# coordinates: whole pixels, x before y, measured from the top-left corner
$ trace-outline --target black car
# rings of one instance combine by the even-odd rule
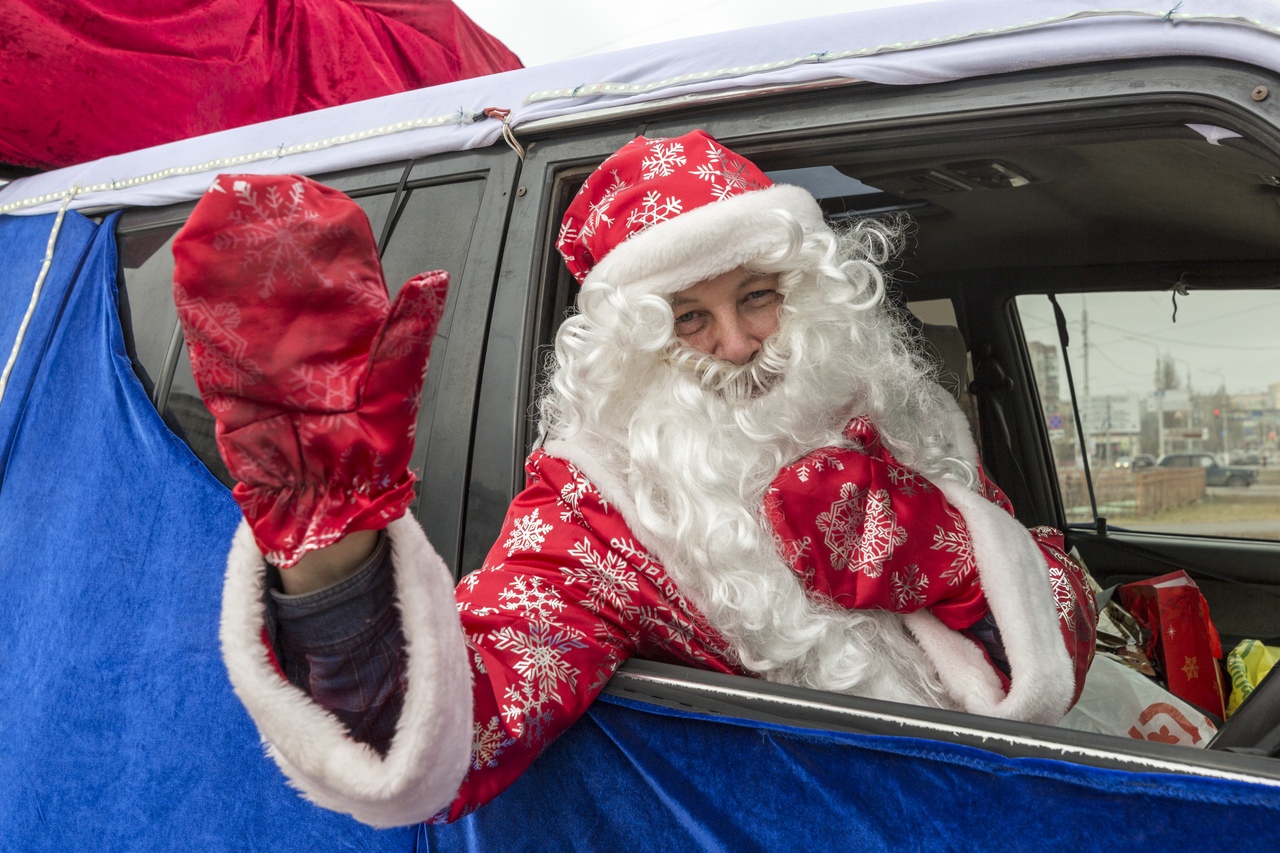
[[[1215,457],[1208,453],[1175,453],[1162,456],[1158,463],[1159,468],[1205,468],[1205,480],[1207,486],[1222,487],[1247,487],[1256,481],[1258,474],[1255,469],[1238,466],[1228,466],[1220,465]]]

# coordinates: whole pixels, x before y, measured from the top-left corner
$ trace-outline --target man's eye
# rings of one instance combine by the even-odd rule
[[[752,292],[747,295],[746,300],[755,303],[772,301],[781,295],[775,290],[761,290]]]
[[[692,322],[697,319],[697,312],[688,312],[674,319],[677,325],[687,324]]]

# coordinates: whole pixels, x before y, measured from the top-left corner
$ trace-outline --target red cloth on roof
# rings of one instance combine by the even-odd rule
[[[519,59],[448,0],[212,0],[15,0],[7,5],[0,50],[0,163],[48,169],[224,129],[412,89],[522,67]]]

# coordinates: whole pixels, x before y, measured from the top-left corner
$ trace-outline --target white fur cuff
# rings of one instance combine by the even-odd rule
[[[961,512],[970,535],[983,591],[1001,634],[1011,670],[1011,685],[1007,694],[1001,696],[996,678],[975,645],[961,634],[946,629],[932,614],[920,611],[903,620],[934,663],[945,688],[971,713],[1055,725],[1069,709],[1074,692],[1074,669],[1060,630],[1046,561],[1027,530],[1005,511],[955,481],[936,481],[953,507]]]
[[[234,690],[254,720],[270,754],[294,786],[317,805],[348,814],[377,828],[411,824],[427,819],[452,801],[469,765],[472,729],[472,697],[470,668],[456,608],[451,574],[414,520],[404,516],[387,527],[406,646],[406,691],[401,715],[387,755],[381,758],[371,747],[351,739],[342,723],[299,689],[283,679],[271,663],[262,639],[265,615],[263,596],[265,563],[246,522],[242,522],[233,541],[225,579],[220,633],[224,659]]]

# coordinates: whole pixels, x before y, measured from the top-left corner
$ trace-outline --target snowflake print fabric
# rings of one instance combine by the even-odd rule
[[[849,447],[820,449],[781,469],[764,500],[763,511],[773,530],[780,555],[811,591],[849,608],[880,608],[904,614],[926,608],[948,627],[965,633],[989,613],[980,583],[972,540],[960,512],[948,504],[941,492],[923,477],[898,463],[881,443],[875,427],[863,418],[855,418],[844,430]],[[1093,655],[1096,619],[1094,600],[1083,569],[1063,552],[1063,534],[1048,526],[1028,531],[1047,563],[1061,633],[1074,667],[1077,699]],[[995,506],[1012,515],[1012,506],[998,487],[984,476],[980,493]]]
[[[984,616],[988,608],[976,573],[969,536],[960,514],[950,507],[941,493],[924,478],[897,462],[881,443],[873,425],[859,417],[846,428],[847,448],[822,448],[781,469],[767,493],[763,507],[782,556],[810,590],[844,607],[908,613],[926,607],[950,628],[967,629]]]
[[[373,236],[361,207],[345,195],[299,176],[221,176],[214,181],[175,240],[175,299],[200,393],[217,420],[216,439],[221,453],[237,483],[232,490],[267,558],[283,568],[293,565],[306,552],[329,544],[352,530],[380,528],[401,515],[413,496],[413,477],[407,467],[430,345],[443,312],[448,274],[427,272],[407,282],[392,305],[384,282]]]
[[[570,271],[581,284],[592,268],[618,245],[656,225],[712,203],[771,187],[773,182],[750,161],[733,153],[699,129],[676,139],[636,138],[618,151],[586,180],[563,218],[557,246]]]
[[[483,567],[462,580],[456,591],[458,610],[472,655],[475,711],[471,768],[451,808],[437,818],[450,821],[479,807],[510,785],[550,741],[579,719],[621,663],[633,655],[723,672],[738,672],[724,641],[680,594],[662,567],[636,542],[627,525],[573,465],[538,451],[527,462],[528,486],[511,505],[503,530]]]
[[[1041,526],[1031,529],[1032,537],[1046,556],[1056,608],[1063,637],[1074,665],[1076,690],[1073,702],[1078,700],[1096,648],[1096,628],[1098,616],[1095,598],[1083,567],[1067,554],[1062,533],[1053,527]]]

